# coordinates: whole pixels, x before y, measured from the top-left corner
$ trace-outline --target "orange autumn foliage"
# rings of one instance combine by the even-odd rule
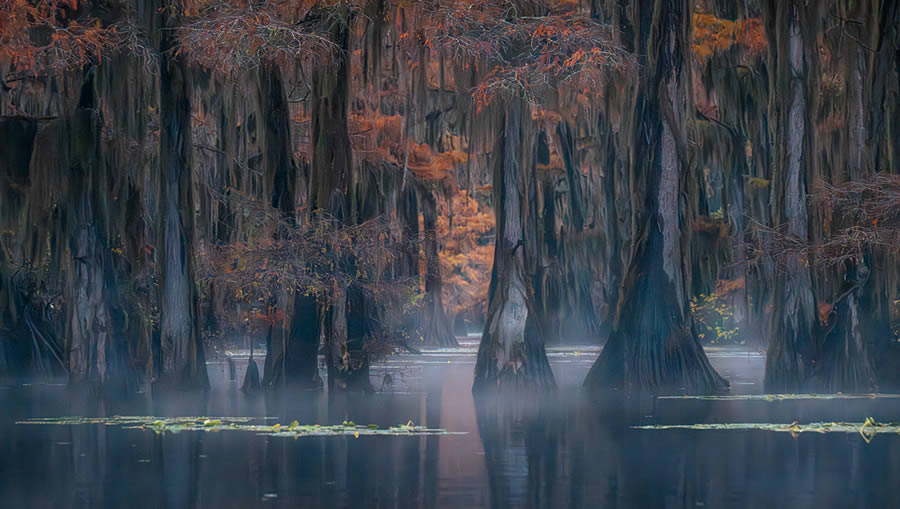
[[[817,306],[817,313],[819,321],[823,325],[828,325],[833,306],[831,303],[825,302],[819,302]]]
[[[758,55],[764,51],[767,43],[764,28],[759,17],[733,21],[716,17],[710,14],[696,13],[692,17],[693,25],[693,31],[692,52],[696,58],[703,59],[711,57],[715,53],[725,51],[735,45],[740,45],[752,56]]]
[[[261,3],[254,3],[241,0],[188,0],[183,5],[184,23],[177,29],[178,51],[199,65],[226,75],[237,73],[265,63],[291,62],[308,58],[321,63],[331,58],[340,50],[327,36],[327,23],[311,21],[307,18],[313,8],[334,8],[340,10],[339,2],[328,0],[277,0]]]
[[[408,164],[408,168],[417,176],[426,180],[441,180],[450,175],[457,165],[464,164],[468,158],[467,153],[457,150],[435,153],[429,144],[418,144],[414,142],[409,142],[410,150]]]
[[[439,254],[443,284],[443,301],[447,311],[452,315],[472,310],[478,310],[486,304],[493,260],[494,246],[487,237],[494,231],[496,221],[492,210],[468,195],[467,191],[461,190],[454,195],[452,202],[452,229],[450,222],[449,203],[443,203],[437,226],[437,234],[443,247]]]
[[[283,310],[270,307],[268,311],[264,311],[255,308],[249,311],[244,314],[244,321],[247,327],[247,332],[252,333],[264,332],[270,327],[284,322],[287,316]]]
[[[360,112],[350,113],[348,117],[348,128],[354,152],[374,161],[379,159],[386,160],[396,163],[401,152],[400,147],[402,143],[404,125],[405,119],[400,115],[386,115],[373,111],[369,111],[364,114]]]
[[[596,21],[583,13],[574,2],[538,2],[533,5],[516,6],[505,2],[458,0],[439,4],[432,8],[429,17],[432,24],[422,29],[422,44],[429,48],[438,46],[467,69],[470,65],[492,70],[472,88],[472,95],[478,111],[501,96],[523,98],[532,103],[537,103],[544,92],[562,87],[574,90],[602,90],[606,77],[611,73],[624,71],[631,67],[631,57],[615,43],[614,28]]]
[[[9,61],[12,71],[38,73],[38,69],[71,69],[85,64],[95,59],[100,62],[105,54],[115,51],[117,38],[116,27],[102,27],[101,22],[87,13],[87,3],[76,0],[3,0],[0,4],[0,61]]]
[[[386,115],[376,112],[369,111],[365,113],[351,113],[348,118],[351,141],[355,154],[374,163],[388,162],[403,168],[404,165],[418,177],[427,180],[438,181],[450,176],[455,168],[468,160],[467,154],[460,150],[451,150],[436,153],[430,145],[417,143],[411,139],[404,142],[403,135],[405,119],[400,115]],[[405,150],[409,151],[408,157]]]
[[[715,295],[722,296],[728,295],[738,290],[743,290],[746,285],[746,281],[744,277],[733,279],[731,280],[721,279],[716,282]]]

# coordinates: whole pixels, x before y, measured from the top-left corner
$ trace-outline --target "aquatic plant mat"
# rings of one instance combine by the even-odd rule
[[[634,429],[653,430],[669,430],[674,429],[697,430],[758,430],[790,433],[796,437],[798,434],[808,432],[823,433],[859,433],[868,444],[876,434],[883,434],[887,433],[900,434],[900,423],[880,423],[870,417],[861,423],[831,422],[817,422],[806,424],[800,424],[796,421],[790,424],[748,423],[724,423],[681,425],[655,425],[633,426]]]
[[[769,401],[794,400],[845,400],[868,399],[900,399],[900,394],[879,394],[875,393],[867,394],[847,394],[837,393],[835,394],[764,394],[742,395],[693,395],[671,396],[659,396],[658,399],[675,400],[679,399],[696,400],[725,401]]]
[[[405,436],[414,435],[447,435],[466,434],[462,432],[450,432],[444,429],[413,425],[412,420],[403,425],[381,428],[374,424],[358,425],[351,421],[336,425],[301,424],[296,420],[287,425],[250,423],[261,420],[274,420],[274,418],[236,417],[179,417],[167,418],[148,416],[113,416],[106,418],[75,417],[35,418],[17,422],[24,425],[71,425],[96,424],[121,427],[125,429],[136,429],[153,431],[157,433],[178,433],[184,431],[201,431],[205,432],[236,431],[252,432],[261,435],[289,437],[326,436],[352,436],[357,437],[371,435]]]

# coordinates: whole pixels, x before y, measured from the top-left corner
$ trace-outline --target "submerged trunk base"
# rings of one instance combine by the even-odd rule
[[[556,388],[556,382],[543,343],[536,338],[536,332],[529,321],[525,333],[525,341],[516,345],[513,349],[513,354],[506,360],[499,359],[500,351],[495,355],[491,355],[490,350],[479,350],[479,357],[477,361],[473,392],[484,392],[496,390],[551,390]],[[482,339],[482,343],[493,340],[487,333]]]
[[[723,392],[729,388],[729,383],[715,371],[698,341],[687,330],[674,330],[667,337],[645,338],[633,338],[621,333],[611,335],[599,357],[587,376],[584,385],[589,392],[598,392],[607,389],[635,392],[706,394]]]
[[[458,342],[452,329],[452,325],[445,315],[441,314],[441,319],[436,318],[431,319],[426,322],[422,341],[424,345],[428,346],[444,348],[453,348],[458,346]]]

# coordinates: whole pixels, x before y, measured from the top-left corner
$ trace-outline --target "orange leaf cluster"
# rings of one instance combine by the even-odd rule
[[[292,62],[303,58],[324,59],[333,55],[339,50],[325,32],[326,27],[319,23],[303,21],[306,13],[320,2],[273,2],[257,5],[243,6],[241,1],[219,3],[202,10],[196,6],[185,10],[186,22],[178,29],[179,51],[201,65],[227,75],[258,66],[265,62]]]
[[[4,0],[0,5],[0,60],[11,62],[13,71],[27,71],[37,74],[40,68],[71,69],[85,64],[94,59],[100,60],[106,54],[115,50],[117,36],[115,26],[105,27],[96,19],[80,12],[85,7],[77,0]]]
[[[450,176],[452,172],[457,166],[466,162],[468,158],[466,153],[458,150],[435,153],[429,144],[418,144],[414,142],[409,142],[409,148],[410,152],[409,156],[408,167],[416,176],[428,180],[438,181]]]
[[[400,115],[384,115],[376,111],[350,113],[348,117],[348,127],[354,151],[366,154],[371,153],[380,158],[397,162],[402,142],[405,119]]]
[[[485,305],[487,299],[493,260],[494,247],[488,236],[494,232],[496,221],[490,207],[481,204],[475,199],[470,197],[466,191],[461,190],[456,193],[452,201],[452,230],[450,226],[449,210],[442,211],[438,219],[437,234],[443,247],[439,255],[443,280],[443,300],[447,310],[454,314],[472,310]],[[449,204],[445,203],[442,208],[449,209]]]
[[[725,51],[735,45],[739,45],[745,49],[750,56],[760,55],[766,48],[766,38],[760,18],[753,18],[733,21],[702,13],[695,13],[692,18],[693,24],[693,32],[692,51],[695,57],[702,59],[709,58],[715,53]]]
[[[266,312],[255,310],[246,313],[245,320],[249,328],[249,332],[262,331],[266,330],[271,326],[281,323],[285,320],[286,314],[282,309],[271,308]]]
[[[625,50],[615,44],[612,28],[576,11],[565,9],[573,7],[571,2],[534,2],[541,5],[529,9],[509,3],[485,1],[458,1],[441,4],[434,14],[435,25],[424,28],[426,40],[435,41],[466,66],[486,63],[494,68],[473,90],[476,107],[480,109],[501,95],[522,98],[530,102],[537,102],[542,93],[564,85],[577,90],[600,90],[608,73],[627,70],[631,65],[631,58]]]
[[[435,152],[430,145],[417,143],[408,139],[404,145],[403,135],[405,119],[400,115],[386,115],[370,111],[365,114],[359,113],[350,113],[348,121],[354,153],[375,163],[389,162],[401,166],[405,165],[417,176],[424,179],[438,181],[450,176],[457,166],[466,162],[468,158],[465,152],[458,150],[450,150],[443,152]]]

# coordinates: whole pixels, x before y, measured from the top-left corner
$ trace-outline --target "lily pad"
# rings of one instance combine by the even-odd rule
[[[288,437],[315,436],[352,436],[356,438],[362,435],[448,435],[465,433],[449,432],[444,429],[413,425],[412,420],[404,425],[380,429],[377,425],[358,426],[350,420],[338,425],[301,424],[295,420],[285,427],[278,423],[270,425],[251,422],[274,418],[233,417],[172,417],[166,418],[150,416],[114,416],[107,418],[69,417],[51,418],[37,418],[17,422],[17,424],[44,425],[72,425],[95,424],[153,431],[158,434],[167,433],[179,433],[185,431],[202,431],[206,432],[227,431],[243,431],[262,435]]]
[[[900,394],[880,394],[876,393],[864,394],[847,394],[838,393],[834,394],[763,394],[741,395],[694,395],[672,396],[659,396],[658,399],[676,400],[676,399],[699,400],[722,401],[764,401],[799,400],[841,400],[864,399],[896,399],[900,398]]]
[[[633,426],[634,429],[651,430],[669,430],[673,429],[696,430],[757,430],[790,433],[795,436],[801,433],[859,433],[867,443],[871,441],[875,435],[889,433],[900,434],[900,423],[881,423],[868,416],[864,422],[860,423],[834,422],[816,422],[805,424],[800,424],[796,421],[790,424],[754,423],[723,423],[668,425],[655,425]]]

